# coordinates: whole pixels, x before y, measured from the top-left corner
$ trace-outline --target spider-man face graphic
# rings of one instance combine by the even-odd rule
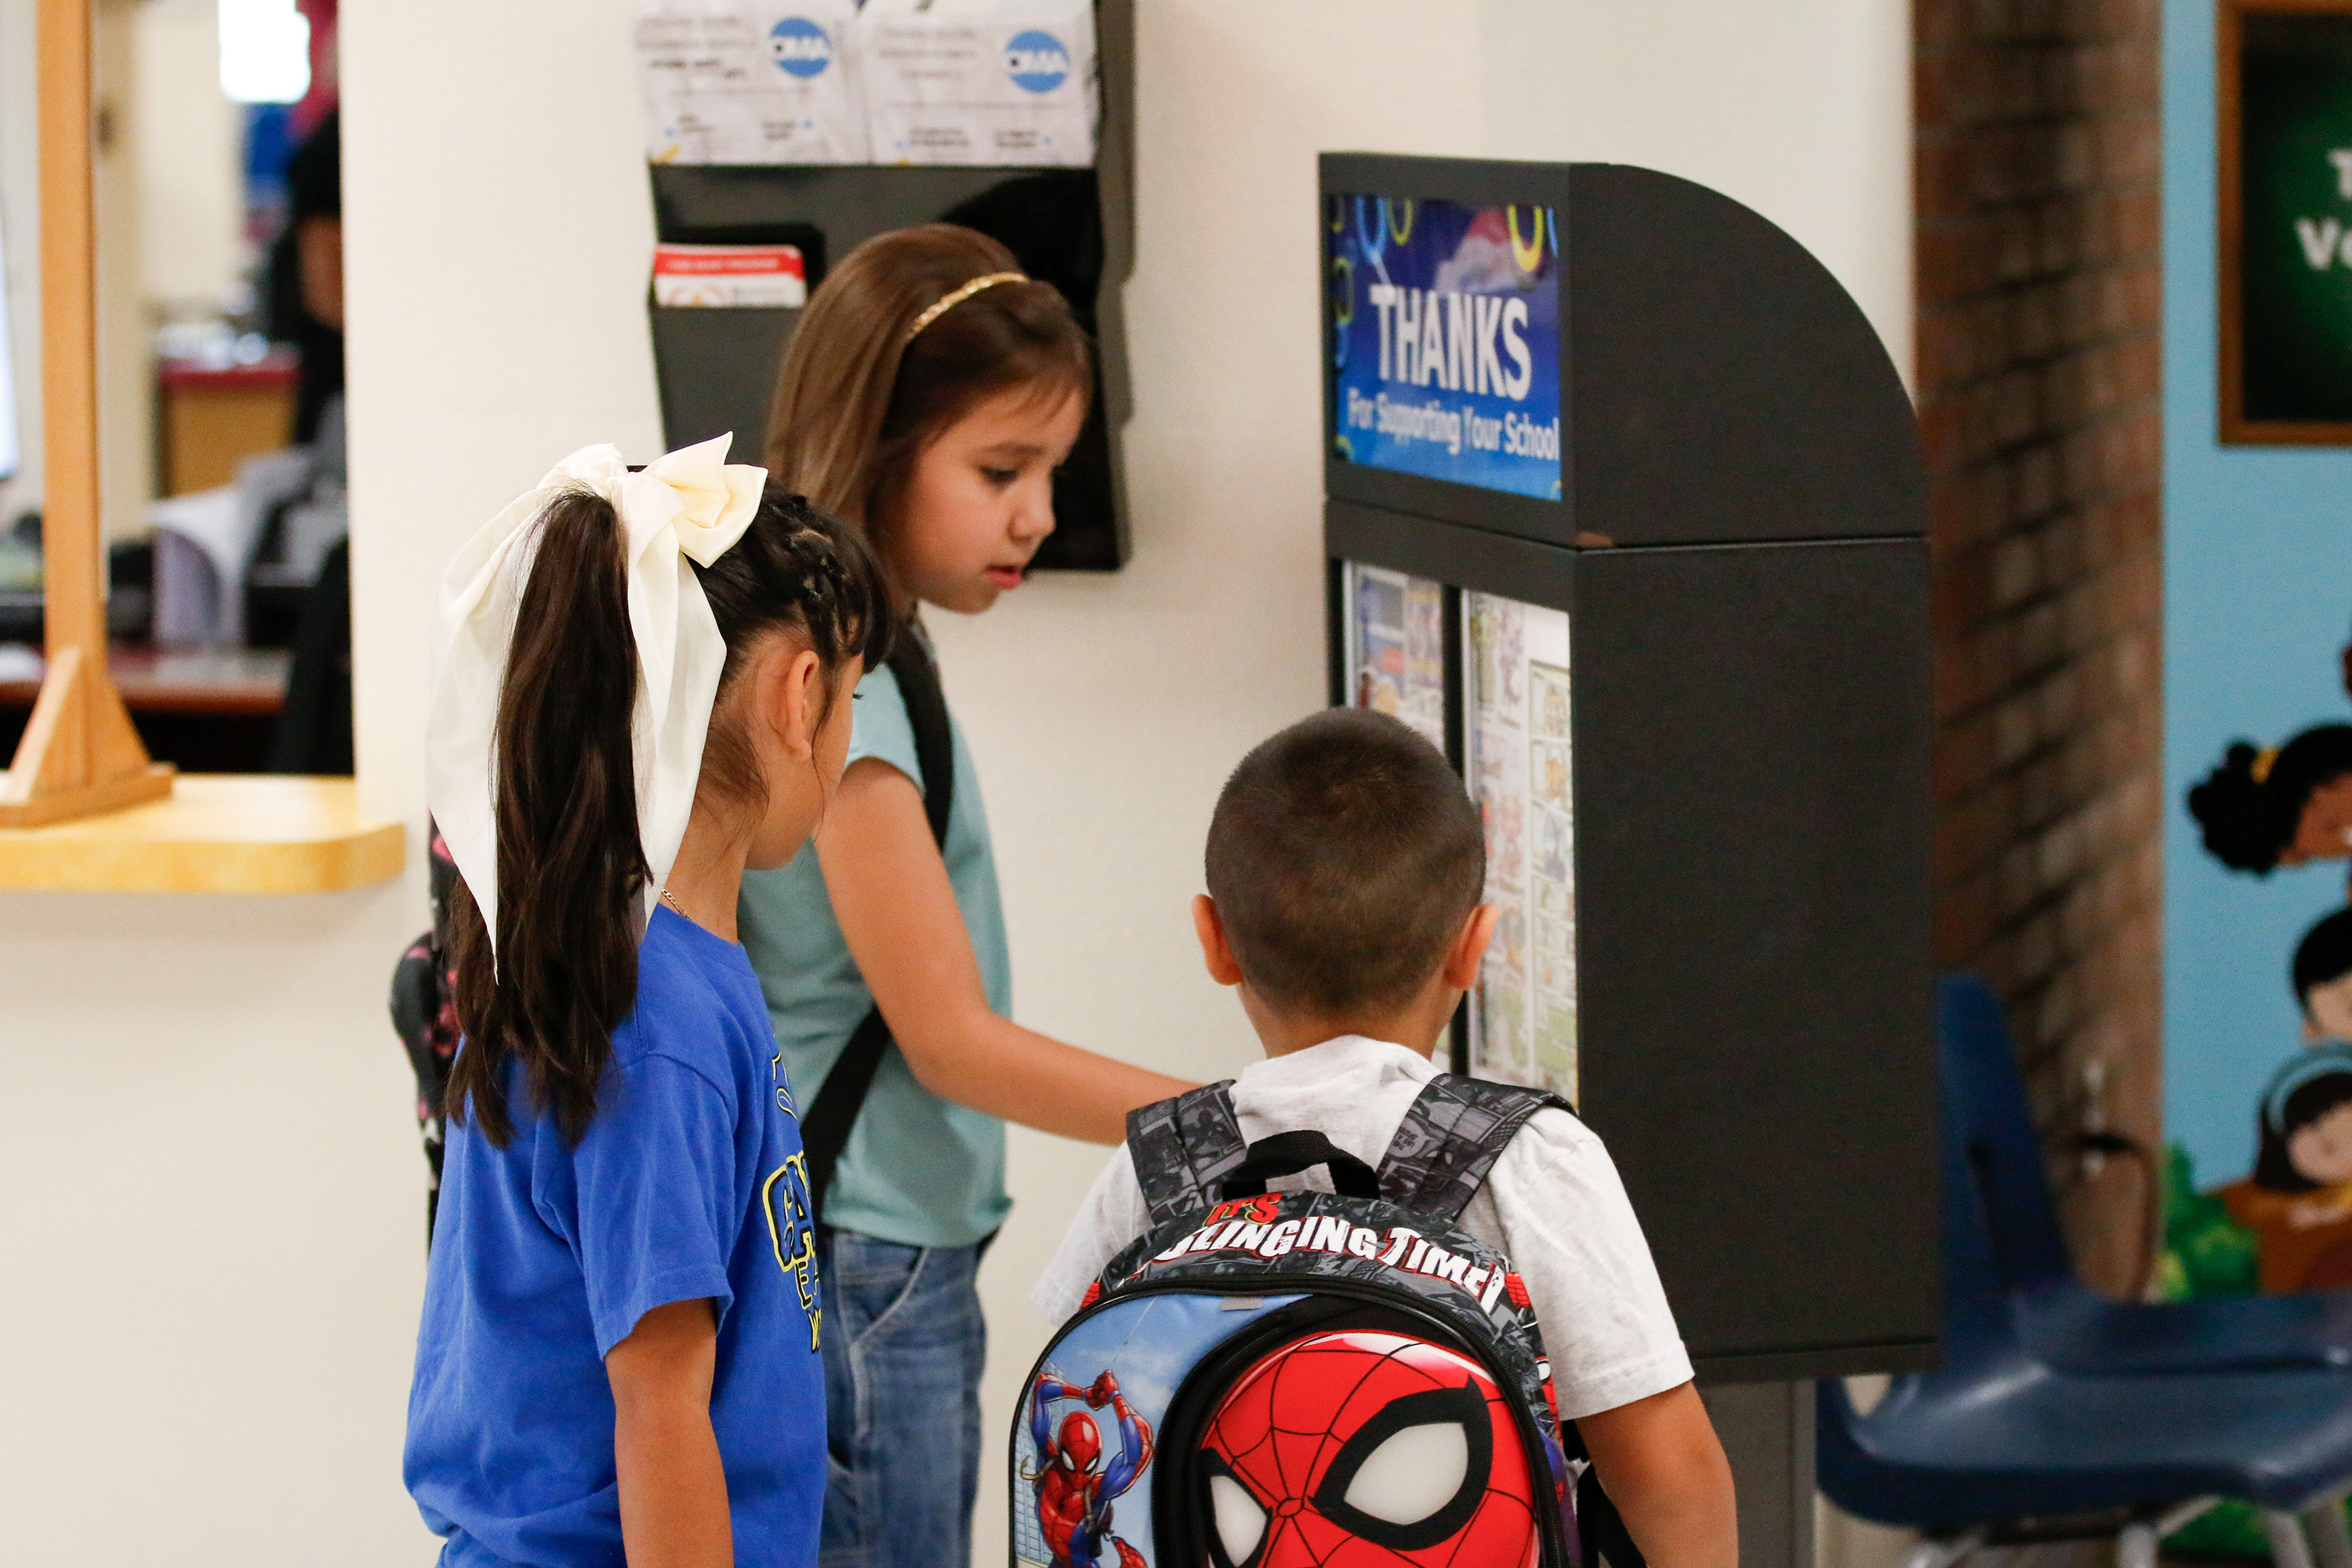
[[[1055,1463],[1066,1470],[1092,1474],[1100,1467],[1101,1443],[1099,1430],[1095,1422],[1083,1411],[1072,1411],[1065,1416],[1058,1429]]]
[[[1511,1411],[1493,1379],[1472,1360],[1430,1342],[1391,1332],[1353,1331],[1309,1335],[1272,1352],[1248,1369],[1223,1398],[1203,1433],[1198,1469],[1212,1563],[1223,1568],[1514,1568],[1536,1563],[1541,1542],[1526,1451]]]

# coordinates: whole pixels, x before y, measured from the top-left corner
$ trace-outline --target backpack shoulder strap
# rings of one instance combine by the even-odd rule
[[[1546,1107],[1574,1111],[1560,1097],[1538,1089],[1443,1073],[1431,1079],[1407,1110],[1380,1166],[1382,1198],[1401,1207],[1456,1219],[1486,1178],[1507,1144],[1530,1117]]]
[[[1230,1095],[1231,1080],[1223,1080],[1129,1112],[1127,1145],[1154,1227],[1202,1212],[1218,1200],[1221,1183],[1247,1159],[1248,1152]]]
[[[885,661],[898,683],[912,730],[926,813],[935,842],[944,847],[954,792],[953,740],[951,724],[937,668],[920,635],[910,626],[897,637]]]
[[[822,1222],[829,1183],[892,1038],[878,1005],[868,1008],[801,1119],[812,1214]],[[952,805],[954,781],[952,731],[935,663],[918,634],[910,627],[901,629],[886,661],[898,685],[912,730],[927,820],[936,845],[943,850]]]

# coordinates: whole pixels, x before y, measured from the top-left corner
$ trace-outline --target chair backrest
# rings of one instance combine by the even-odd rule
[[[2074,1282],[2073,1266],[2055,1217],[2042,1147],[2032,1125],[2011,1040],[1998,1000],[1986,982],[1973,974],[1950,974],[1938,981],[1938,1030],[1948,1165],[1956,1143],[1980,1196],[1997,1282],[2004,1294]]]
[[[2021,1363],[2016,1320],[1999,1276],[1981,1185],[1948,1099],[1942,1152],[1945,1281],[1940,1365],[1932,1371],[1897,1375],[1885,1392],[1881,1410],[1898,1414],[1927,1385],[1999,1381]],[[1934,1479],[1916,1467],[1882,1457],[1875,1417],[1858,1414],[1841,1378],[1823,1378],[1816,1385],[1816,1483],[1841,1508],[1858,1517],[1912,1528],[1946,1517]]]
[[[2002,1016],[1990,989],[1979,977],[1956,973],[1938,982],[1938,1037],[1942,1095],[1943,1251],[1946,1269],[1941,1367],[1895,1379],[1885,1398],[1897,1407],[1920,1383],[2001,1375],[1994,1363],[2017,1363],[2024,1353],[2011,1297],[2029,1282],[2071,1277]],[[1857,1415],[1840,1379],[1823,1379],[1817,1386],[1817,1481],[1825,1494],[1856,1516],[1910,1526],[1938,1518],[1945,1500],[1921,1473],[1878,1458],[1871,1434],[1871,1417]]]
[[[1941,1340],[1942,1363],[1948,1370],[2013,1356],[2018,1347],[2018,1331],[2011,1302],[2011,1289],[2004,1279],[1993,1215],[1988,1203],[1981,1145],[1971,1141],[1955,1115],[1948,1095],[1941,1152],[1944,1279]]]

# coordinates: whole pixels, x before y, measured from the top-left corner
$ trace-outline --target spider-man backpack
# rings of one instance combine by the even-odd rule
[[[1128,1142],[1153,1228],[1115,1258],[1033,1369],[1013,1434],[1013,1563],[1035,1568],[1569,1568],[1581,1559],[1549,1369],[1526,1289],[1505,1258],[1459,1228],[1459,1215],[1513,1134],[1538,1110],[1565,1102],[1534,1090],[1441,1074],[1415,1100],[1376,1173],[1313,1131],[1243,1142],[1226,1084],[1211,1085],[1130,1114]],[[1267,1192],[1267,1180],[1322,1165],[1337,1192]]]

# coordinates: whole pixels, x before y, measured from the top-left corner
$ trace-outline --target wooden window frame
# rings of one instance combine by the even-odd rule
[[[91,0],[40,0],[37,17],[42,396],[44,434],[43,594],[47,672],[8,773],[0,777],[0,827],[27,827],[117,809],[171,795],[174,769],[151,760],[107,671],[104,607],[106,572],[100,510],[93,156],[95,135]]]

